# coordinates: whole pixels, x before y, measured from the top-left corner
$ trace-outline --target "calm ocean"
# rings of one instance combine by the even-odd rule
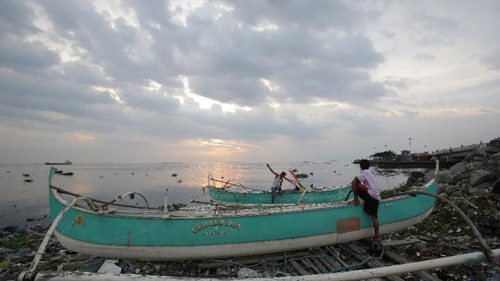
[[[242,162],[226,163],[191,163],[169,162],[153,164],[78,164],[54,166],[64,172],[74,172],[72,176],[55,175],[53,184],[72,192],[100,199],[111,200],[129,191],[139,191],[146,195],[151,206],[158,207],[163,205],[166,189],[168,189],[168,204],[179,203],[189,204],[192,197],[199,189],[207,184],[208,175],[212,174],[214,178],[230,180],[250,188],[268,190],[274,177],[267,168],[265,163],[246,163]],[[0,227],[14,225],[22,227],[32,224],[49,224],[48,189],[48,173],[50,166],[39,164],[0,164]],[[302,184],[308,186],[336,186],[348,184],[359,170],[359,166],[348,162],[306,162],[283,162],[269,163],[276,172],[298,169],[298,173],[304,173],[310,175],[307,179],[302,179]],[[382,189],[392,188],[406,181],[407,176],[412,170],[407,169],[385,170],[372,167],[377,176]],[[127,199],[122,202],[142,205],[144,203],[139,195],[133,200]],[[207,201],[211,199],[201,191],[198,200]],[[294,188],[291,184],[284,182],[283,188]]]

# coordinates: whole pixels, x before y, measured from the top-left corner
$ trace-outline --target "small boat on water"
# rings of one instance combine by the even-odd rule
[[[71,164],[73,163],[68,160],[64,161],[66,162],[45,162],[45,165],[73,165]]]
[[[280,193],[276,193],[274,203],[277,204],[319,204],[344,201],[354,197],[350,194],[351,185],[343,186],[321,187],[318,188],[314,187],[296,189],[285,189]],[[267,191],[249,188],[215,179],[210,179],[211,184],[208,187],[210,196],[214,201],[221,202],[245,204],[272,204],[272,195],[271,191]]]
[[[174,211],[167,209],[167,198],[163,209],[149,207],[147,199],[139,192],[127,193],[110,202],[89,198],[63,190],[52,184],[55,168],[51,168],[49,175],[49,200],[54,232],[57,238],[64,247],[84,254],[104,257],[158,261],[231,257],[280,252],[340,243],[372,237],[374,234],[372,220],[363,210],[363,206],[343,202],[303,205],[268,205],[216,204],[185,207]],[[428,196],[413,196],[406,195],[382,200],[379,207],[380,234],[390,233],[413,225],[425,219],[432,212],[436,199]],[[147,206],[143,207],[132,205],[119,204],[120,200],[130,194],[137,194],[143,197]],[[434,194],[437,190],[437,181],[433,179],[418,190]]]

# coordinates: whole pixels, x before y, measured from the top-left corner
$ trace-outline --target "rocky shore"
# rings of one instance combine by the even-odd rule
[[[476,226],[491,248],[500,248],[500,137],[489,142],[488,146],[477,149],[448,170],[441,170],[437,179],[439,183],[439,194],[453,202],[463,210]],[[457,213],[448,205],[439,201],[430,217],[415,226],[383,236],[384,240],[416,239],[418,243],[390,248],[409,262],[426,260],[483,250],[472,231]],[[71,271],[125,273],[182,276],[199,261],[171,262],[145,262],[129,260],[108,261],[102,258],[86,256],[62,248],[55,238],[52,238],[38,270],[43,271]],[[27,270],[49,226],[38,225],[23,229],[8,226],[0,231],[0,280],[16,280],[20,273]],[[447,268],[437,268],[430,272],[436,278],[443,280],[500,280],[500,261],[498,258],[485,261]],[[268,266],[239,273],[235,276],[275,277],[287,275],[285,270],[279,266],[273,267]],[[431,179],[433,170],[426,173],[412,172],[405,185],[393,192],[410,190],[412,186],[419,185]],[[410,275],[404,280],[421,280]]]

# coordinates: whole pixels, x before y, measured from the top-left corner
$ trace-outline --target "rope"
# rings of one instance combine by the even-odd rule
[[[245,185],[235,183],[231,183],[228,181],[224,181],[212,178],[210,179],[214,182],[218,182],[226,184],[221,188],[225,188],[227,185],[232,186],[247,188],[247,187],[243,186]],[[215,187],[215,184],[214,185]]]
[[[133,208],[140,209],[155,210],[156,208],[147,207],[143,206],[130,205],[126,204],[112,203],[105,201],[89,197],[85,197],[88,199],[94,202],[100,203],[106,205],[110,205],[122,207]],[[70,195],[76,197],[82,197],[82,195],[70,192],[58,187],[52,186],[51,184],[50,188],[55,189],[58,193]]]
[[[285,267],[289,273],[293,276],[297,276],[296,275],[293,271],[292,272],[288,265],[287,258],[287,254],[288,253],[284,252],[284,261]]]
[[[378,242],[374,242],[372,243],[372,247],[373,249],[376,244],[381,245],[382,249],[381,254],[377,257],[370,256],[359,263],[343,267],[342,267],[329,272],[331,273],[334,273],[342,271],[351,270],[351,269],[363,266],[364,264],[372,260],[378,259],[382,259],[383,256],[385,252],[385,247],[382,243]]]
[[[284,258],[284,262],[271,263],[266,261],[262,261],[254,264],[249,265],[243,264],[230,260],[209,260],[210,262],[221,263],[229,263],[240,267],[247,268],[251,268],[256,267],[262,264],[277,265],[284,265],[286,269],[292,276],[297,276],[290,268],[288,264],[289,261],[304,260],[310,258],[324,258],[335,259],[334,257],[327,255],[309,255],[298,258],[292,258],[288,259],[287,252],[283,252]],[[355,264],[342,267],[329,272],[330,273],[334,273],[344,271],[363,266],[366,263],[372,260],[377,259],[382,259],[385,252],[385,247],[382,243],[378,242],[372,242],[372,249],[377,244],[381,246],[382,250],[380,255],[377,257],[370,256],[362,261]]]

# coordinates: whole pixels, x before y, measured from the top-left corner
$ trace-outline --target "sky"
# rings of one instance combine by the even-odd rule
[[[92,1],[30,1],[2,0],[0,6],[0,163],[38,163],[70,160],[75,163],[150,163],[180,161],[226,162],[321,161],[358,159],[384,150],[421,152],[489,141],[500,136],[500,1],[297,1],[134,1],[130,0]]]

